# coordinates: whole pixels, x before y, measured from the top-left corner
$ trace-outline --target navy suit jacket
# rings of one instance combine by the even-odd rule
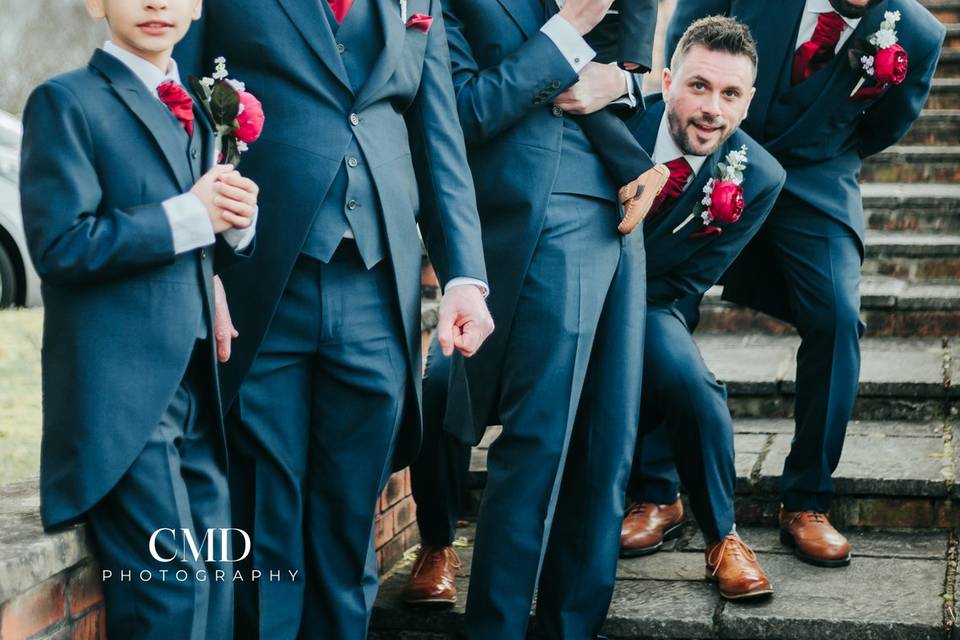
[[[467,360],[456,355],[451,363],[451,382],[446,421],[458,424],[460,433],[481,433],[487,424],[496,424],[495,407],[509,327],[524,279],[544,220],[547,203],[558,174],[564,125],[562,117],[553,116],[550,100],[578,80],[578,76],[551,39],[539,30],[544,22],[544,10],[540,0],[447,0],[443,6],[459,117],[466,140],[482,224],[484,252],[492,290],[488,302],[494,321],[503,325],[490,336],[478,354]],[[442,231],[424,220],[422,224],[425,240],[438,238]],[[453,273],[451,266],[430,256],[440,277]]]
[[[32,259],[41,278],[45,306],[42,360],[43,392],[43,434],[41,458],[41,518],[47,529],[78,519],[114,486],[142,449],[169,404],[188,366],[201,322],[211,328],[213,253],[210,248],[175,255],[172,235],[161,202],[190,190],[194,182],[183,129],[167,109],[123,63],[98,49],[87,67],[50,79],[34,91],[25,107],[20,188],[25,230]],[[212,159],[213,135],[205,120],[197,119],[196,135],[203,136],[204,158]],[[216,254],[233,252],[218,238]],[[215,355],[210,345],[210,369],[215,372]]]
[[[718,281],[724,272],[759,229],[772,208],[783,186],[786,175],[782,167],[763,147],[739,129],[707,158],[693,181],[672,205],[645,223],[643,229],[647,260],[647,299],[649,304],[669,304],[689,296],[701,296]],[[738,222],[724,225],[721,235],[694,236],[705,227],[698,216],[674,234],[674,229],[686,219],[703,196],[703,187],[716,173],[716,167],[730,151],[738,150],[745,145],[747,149],[747,164],[742,185],[746,205]],[[648,109],[627,123],[633,134],[648,153],[653,154],[658,130],[665,107],[661,96],[657,94],[646,98]]]
[[[771,11],[770,3],[757,0],[684,0],[679,3],[668,28],[666,50],[668,60],[689,23],[706,15],[729,14],[749,26],[757,42],[759,58],[757,90],[743,129],[770,151],[787,170],[785,190],[850,228],[863,243],[864,230],[863,208],[858,180],[863,158],[879,152],[898,141],[910,128],[926,102],[946,30],[917,0],[884,0],[872,8],[828,66],[794,88],[789,81],[798,29],[805,5],[805,0],[783,0]],[[896,26],[899,42],[908,52],[909,67],[906,79],[869,101],[856,101],[848,98],[860,76],[849,66],[847,52],[857,39],[863,40],[877,31],[886,11],[901,11],[901,19]],[[792,320],[781,277],[767,249],[753,242],[724,279],[724,297],[762,310],[786,320]]]
[[[262,102],[267,121],[262,136],[244,156],[241,171],[260,185],[257,254],[248,262],[224,273],[223,280],[240,337],[222,373],[225,407],[231,404],[263,338],[317,212],[340,167],[354,133],[378,190],[407,348],[410,396],[395,459],[397,468],[408,464],[420,446],[420,278],[421,248],[416,226],[421,194],[437,204],[423,210],[422,221],[438,231],[425,239],[430,259],[445,266],[443,279],[462,276],[486,280],[475,198],[454,99],[446,37],[439,0],[408,0],[408,17],[418,13],[433,16],[432,28],[426,33],[404,26],[397,0],[358,0],[378,3],[379,23],[368,27],[383,30],[385,45],[364,86],[354,93],[320,0],[207,0],[204,19],[195,25],[175,53],[182,70],[197,75],[211,70],[215,56],[225,56],[232,77],[240,79]],[[359,125],[351,125],[351,114],[359,115]]]

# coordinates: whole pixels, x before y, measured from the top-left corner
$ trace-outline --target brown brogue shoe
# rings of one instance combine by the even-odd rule
[[[743,600],[767,597],[773,593],[773,589],[767,577],[758,562],[755,553],[736,533],[731,533],[721,540],[709,545],[705,551],[706,559],[707,579],[716,582],[721,595],[727,600]]]
[[[814,565],[826,567],[848,566],[851,557],[849,541],[833,527],[825,513],[811,510],[794,512],[785,511],[781,508],[779,520],[781,542],[794,550],[795,555],[800,559]]]
[[[679,497],[673,504],[659,505],[652,503],[643,503],[631,502],[626,509],[621,531],[620,557],[633,557],[647,555],[658,551],[665,540],[669,540],[681,536],[684,519],[683,508]]]
[[[627,236],[638,226],[642,223],[647,216],[656,198],[660,193],[669,178],[670,172],[666,165],[658,164],[645,172],[629,183],[621,187],[618,191],[618,196],[623,208],[624,215],[618,226],[620,233]]]
[[[461,566],[460,560],[452,546],[438,546],[422,544],[420,548],[402,597],[405,604],[418,607],[443,607],[455,605],[457,596],[456,575]]]

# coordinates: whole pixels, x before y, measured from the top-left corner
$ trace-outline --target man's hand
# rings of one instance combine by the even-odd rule
[[[582,35],[589,33],[603,18],[612,5],[613,0],[567,0],[558,13]]]
[[[624,72],[615,65],[590,62],[581,71],[579,75],[579,81],[563,92],[556,96],[553,102],[564,111],[576,115],[582,115],[589,114],[604,108],[612,102],[627,93],[626,78]]]
[[[251,224],[256,207],[258,191],[257,185],[250,180],[241,176],[231,165],[219,165],[212,168],[197,181],[191,190],[200,200],[209,213],[214,233],[218,234],[230,228],[244,229]]]
[[[231,341],[240,335],[233,325],[227,302],[225,291],[219,276],[214,276],[215,301],[214,324],[214,333],[216,344],[217,355],[219,362],[224,363],[228,361],[231,355]]]
[[[470,357],[475,354],[482,344],[494,329],[494,324],[480,290],[476,285],[465,285],[449,288],[442,297],[438,314],[437,336],[444,356],[450,356],[455,348],[465,357]]]

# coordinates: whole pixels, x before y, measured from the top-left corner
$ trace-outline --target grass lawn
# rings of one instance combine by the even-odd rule
[[[41,384],[40,351],[43,312],[42,308],[25,310],[0,310],[0,485],[37,475],[39,471],[39,457],[41,433]]]

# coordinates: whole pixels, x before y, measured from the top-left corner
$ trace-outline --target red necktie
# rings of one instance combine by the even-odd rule
[[[808,78],[827,65],[833,58],[835,54],[835,49],[847,24],[837,12],[831,11],[818,14],[818,20],[811,39],[800,46],[796,51],[792,69],[792,83],[795,85]]]
[[[172,81],[167,81],[157,87],[157,93],[160,100],[164,103],[185,129],[188,136],[192,137],[193,133],[194,122],[193,101],[190,95],[178,84]]]
[[[338,23],[341,23],[349,11],[353,3],[353,0],[328,0],[331,8]]]
[[[651,206],[648,218],[649,219],[657,214],[663,209],[673,203],[683,192],[689,179],[693,172],[692,168],[685,158],[681,156],[664,164],[670,172],[669,177],[663,188]]]

